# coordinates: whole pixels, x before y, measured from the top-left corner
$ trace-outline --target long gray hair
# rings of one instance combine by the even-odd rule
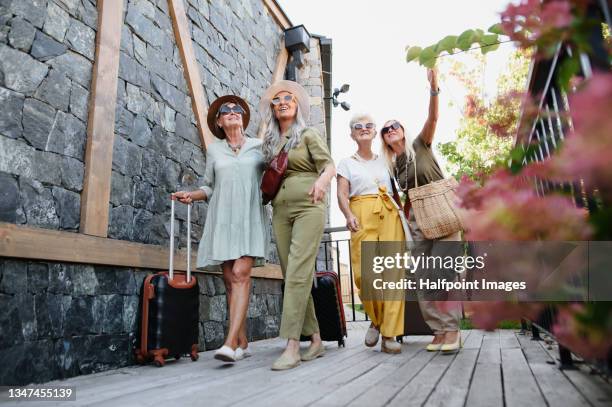
[[[269,105],[265,110],[263,119],[266,126],[262,148],[264,159],[266,164],[270,163],[276,154],[276,151],[281,140],[280,126]],[[298,106],[296,108],[296,117],[294,123],[288,131],[289,135],[289,139],[285,147],[287,151],[299,145],[303,131],[306,127],[306,122]]]

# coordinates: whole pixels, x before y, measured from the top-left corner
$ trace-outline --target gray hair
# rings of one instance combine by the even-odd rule
[[[375,120],[373,118],[370,114],[362,113],[356,113],[351,119],[349,123],[349,126],[352,131],[353,129],[353,125],[363,120],[367,120],[369,122],[376,124]]]
[[[281,140],[280,126],[270,106],[268,106],[262,116],[266,127],[262,148],[264,159],[266,164],[270,163],[278,151],[276,151]],[[288,131],[289,135],[289,139],[285,147],[287,151],[299,145],[304,130],[307,126],[297,103],[296,112],[296,118],[292,126]]]

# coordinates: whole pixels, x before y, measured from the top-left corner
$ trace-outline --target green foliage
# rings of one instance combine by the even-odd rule
[[[454,76],[465,86],[467,93],[461,121],[455,140],[437,145],[440,152],[446,159],[448,171],[460,179],[464,175],[476,181],[501,166],[506,167],[511,160],[514,172],[520,171],[524,157],[532,153],[534,147],[513,149],[517,123],[520,109],[520,99],[503,96],[510,93],[522,91],[526,83],[526,78],[530,59],[528,54],[517,50],[511,57],[506,71],[501,74],[497,81],[497,96],[488,102],[482,97],[480,87],[484,73],[484,57],[470,53],[476,60],[470,69],[463,63],[455,62],[450,68],[450,75]]]
[[[406,47],[406,62],[418,61],[423,66],[430,68],[434,66],[438,57],[444,54],[451,55],[470,50],[476,43],[476,48],[480,48],[483,54],[496,50],[501,42],[500,37],[503,33],[500,24],[495,24],[488,29],[488,34],[481,29],[469,29],[465,31],[458,36],[454,35],[448,35],[435,44],[423,48],[419,46]]]

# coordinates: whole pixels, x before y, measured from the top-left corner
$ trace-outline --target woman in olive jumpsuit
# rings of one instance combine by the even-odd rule
[[[315,359],[324,353],[311,294],[317,254],[325,223],[325,195],[331,180],[335,175],[335,168],[326,143],[316,129],[305,127],[309,114],[309,96],[303,87],[292,81],[279,81],[266,90],[259,107],[267,128],[263,145],[264,161],[268,163],[284,148],[288,153],[288,166],[278,194],[272,201],[273,211],[272,223],[285,284],[280,336],[288,339],[286,350],[273,364],[272,370],[286,370],[297,366],[301,362]],[[311,337],[312,342],[309,348],[300,356],[300,335]]]

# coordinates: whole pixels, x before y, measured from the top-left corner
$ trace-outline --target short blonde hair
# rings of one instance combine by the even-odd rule
[[[366,121],[373,123],[376,127],[376,124],[373,118],[370,114],[362,113],[358,113],[353,116],[350,121],[349,124],[350,129],[353,130],[353,125],[363,120],[368,120]]]

